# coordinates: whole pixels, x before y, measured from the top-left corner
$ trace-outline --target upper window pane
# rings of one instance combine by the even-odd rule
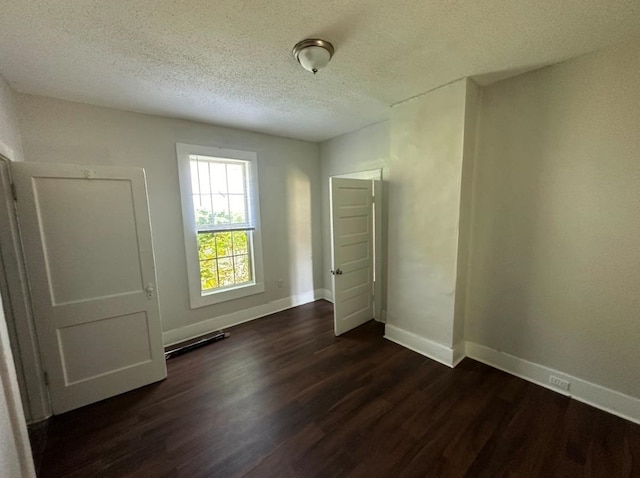
[[[210,170],[208,162],[196,160],[195,162],[198,174],[198,178],[199,194],[210,194],[211,190]]]
[[[243,165],[235,164],[227,164],[228,192],[232,194],[245,194],[246,183],[245,176],[245,169]]]
[[[249,223],[248,201],[247,166],[246,161],[234,160],[196,155],[191,155],[189,159],[190,165],[193,199],[196,224],[199,228],[233,227],[237,225],[242,228],[252,227]]]
[[[200,190],[200,183],[198,169],[198,162],[196,161],[190,160],[190,174],[192,189],[192,194],[199,194]]]
[[[232,223],[247,223],[246,199],[244,195],[229,195],[228,199],[229,199],[230,218]]]
[[[231,221],[229,210],[229,205],[227,196],[222,194],[215,194],[210,197],[212,203],[213,213],[212,220],[207,224],[229,224]]]
[[[211,184],[211,192],[217,194],[223,195],[227,193],[227,185],[226,168],[224,163],[216,163],[211,161],[207,161],[210,167],[209,176]]]

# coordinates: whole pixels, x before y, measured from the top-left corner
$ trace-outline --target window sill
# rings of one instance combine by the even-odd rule
[[[204,293],[199,292],[198,295],[192,295],[190,299],[191,305],[191,309],[199,308],[223,302],[241,298],[265,292],[264,283],[253,283],[232,288]]]

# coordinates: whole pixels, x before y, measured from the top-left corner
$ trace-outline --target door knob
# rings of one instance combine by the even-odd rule
[[[145,289],[148,299],[151,299],[153,295],[154,290],[155,290],[152,283],[149,283]]]
[[[343,273],[343,271],[339,268],[335,270],[331,270],[331,273],[334,275],[342,275]]]

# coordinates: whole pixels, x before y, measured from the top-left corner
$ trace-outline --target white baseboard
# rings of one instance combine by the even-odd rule
[[[460,350],[453,349],[432,341],[413,333],[386,323],[385,328],[385,338],[389,340],[452,368],[465,357],[461,351],[463,347],[456,347]]]
[[[380,317],[374,317],[376,321],[386,324],[386,315],[387,317],[386,310],[385,310],[384,309],[380,311]]]
[[[465,350],[465,343],[463,340],[454,346],[453,351],[453,359],[452,368],[454,368],[466,357]]]
[[[274,313],[311,302],[323,297],[323,289],[319,289],[311,291],[281,299],[257,306],[206,320],[187,326],[163,332],[163,342],[165,346],[173,345],[188,340],[225,328],[230,327],[254,320]]]
[[[333,294],[331,290],[327,289],[315,289],[316,299],[323,299],[333,303]]]
[[[523,359],[473,342],[465,342],[465,349],[466,356],[541,386],[562,394],[630,421],[640,424],[640,399],[636,398],[562,372]],[[548,382],[550,374],[570,382],[570,387],[568,391],[552,385]]]

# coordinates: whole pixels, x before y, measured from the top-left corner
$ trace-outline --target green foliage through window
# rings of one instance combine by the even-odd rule
[[[251,231],[221,231],[219,232],[198,232],[198,251],[200,263],[201,289],[204,291],[252,282],[252,273],[250,265],[250,237]]]

